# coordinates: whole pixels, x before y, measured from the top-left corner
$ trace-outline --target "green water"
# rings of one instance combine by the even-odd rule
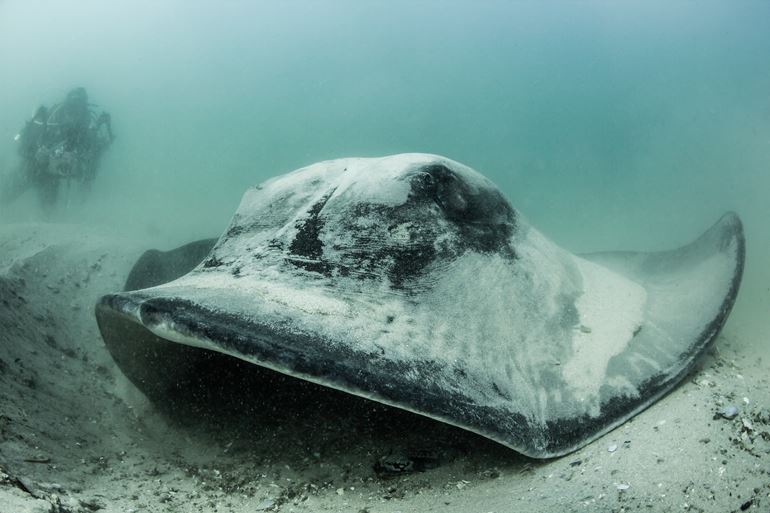
[[[15,166],[14,136],[39,103],[57,103],[71,86],[85,85],[93,100],[112,114],[117,140],[105,158],[90,203],[66,213],[69,221],[106,225],[126,234],[152,234],[173,244],[222,232],[246,187],[317,160],[348,156],[370,156],[413,151],[438,153],[470,165],[496,182],[519,210],[548,235],[572,251],[607,249],[659,249],[684,244],[728,210],[737,210],[745,222],[749,250],[743,290],[730,326],[748,333],[747,342],[766,347],[770,304],[770,200],[770,2],[427,2],[325,1],[251,2],[139,1],[125,2],[0,0],[0,164],[2,173]],[[39,218],[32,193],[3,208],[3,223]]]

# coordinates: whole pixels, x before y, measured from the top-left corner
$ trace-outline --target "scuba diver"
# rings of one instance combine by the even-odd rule
[[[87,195],[96,176],[100,158],[115,138],[112,132],[110,115],[105,112],[97,113],[88,102],[87,91],[79,86],[69,92],[64,101],[49,109],[41,105],[15,138],[19,145],[18,150],[21,162],[17,171],[9,177],[0,191],[0,203],[9,204],[32,186],[37,189],[41,207],[46,218],[50,218],[57,201],[61,182],[66,182],[68,187],[74,182],[79,184],[83,194]]]

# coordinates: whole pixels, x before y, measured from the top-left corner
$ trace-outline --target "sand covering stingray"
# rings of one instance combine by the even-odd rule
[[[745,251],[741,222],[730,213],[694,242],[675,251],[652,253],[614,252],[577,256],[560,248],[526,223],[490,181],[466,166],[436,155],[408,154],[375,159],[344,159],[319,163],[276,178],[247,191],[229,227],[202,262],[185,275],[159,286],[104,296],[96,307],[100,330],[113,356],[130,379],[154,400],[163,400],[156,382],[186,367],[174,348],[184,349],[186,355],[216,351],[284,373],[411,411],[471,430],[532,457],[552,457],[575,450],[636,414],[674,386],[712,342],[730,312],[741,278]],[[188,269],[200,260],[198,245]]]

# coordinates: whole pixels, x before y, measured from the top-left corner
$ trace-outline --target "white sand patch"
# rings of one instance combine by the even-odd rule
[[[581,326],[575,331],[572,344],[572,356],[563,366],[563,374],[566,384],[574,388],[576,396],[585,401],[594,401],[598,399],[599,388],[606,379],[606,369],[609,361],[612,357],[621,353],[627,346],[637,329],[641,326],[647,294],[642,286],[605,268],[577,257],[575,261],[583,278],[583,293],[577,301],[577,305]],[[592,410],[598,415],[598,402]]]

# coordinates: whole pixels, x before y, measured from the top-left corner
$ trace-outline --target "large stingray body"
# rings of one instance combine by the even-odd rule
[[[435,155],[410,154],[374,159],[343,159],[316,164],[271,180],[247,192],[230,225],[202,262],[190,272],[161,286],[104,296],[95,310],[104,339],[123,370],[148,395],[157,397],[164,374],[184,366],[188,354],[212,351],[427,416],[479,433],[532,457],[552,457],[573,451],[641,411],[679,382],[720,331],[735,299],[743,270],[744,244],[741,223],[735,214],[727,214],[697,240],[677,250],[655,253],[616,252],[577,256],[562,249],[531,227],[488,180],[466,166]]]

